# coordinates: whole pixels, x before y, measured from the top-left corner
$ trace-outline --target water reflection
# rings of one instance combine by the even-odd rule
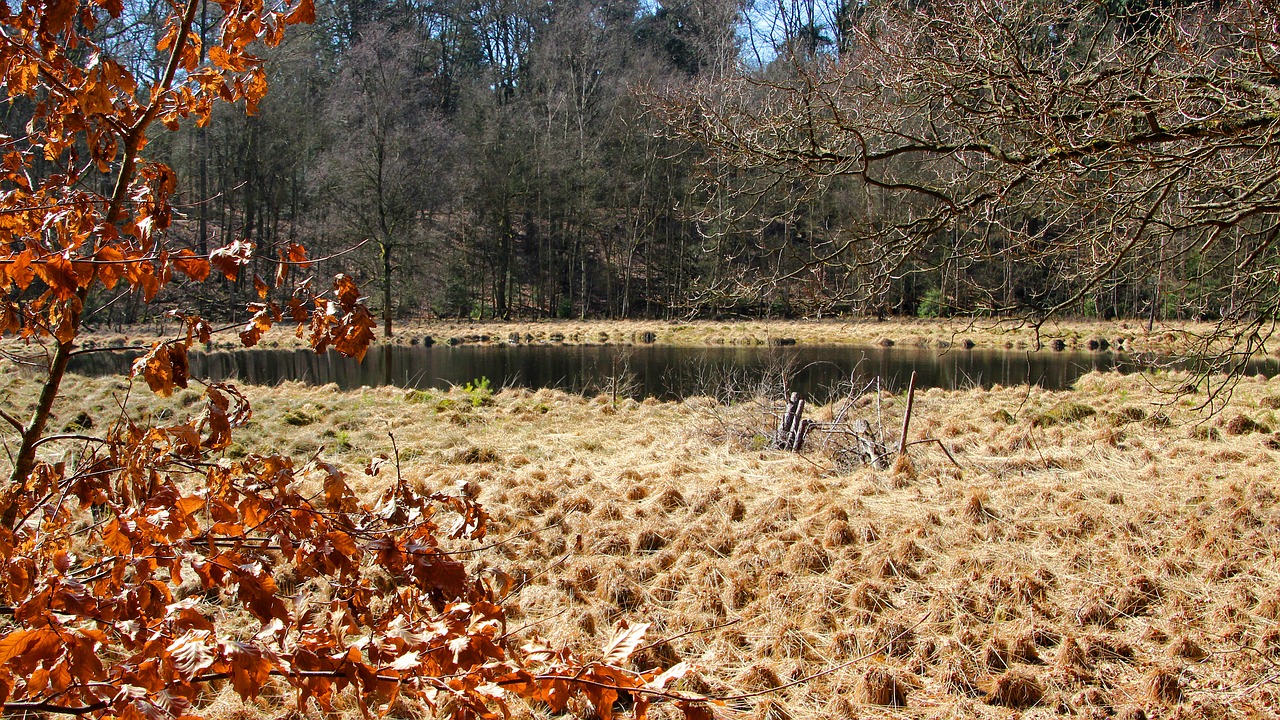
[[[253,350],[191,354],[192,375],[213,380],[238,379],[247,383],[270,385],[291,379],[316,384],[335,383],[344,389],[368,385],[392,385],[415,388],[444,388],[487,376],[493,386],[554,387],[576,392],[610,392],[615,386],[621,395],[670,399],[700,394],[722,395],[735,390],[752,391],[761,384],[785,385],[815,399],[850,384],[862,384],[876,377],[893,389],[903,386],[912,371],[918,372],[918,386],[950,389],[973,386],[1037,384],[1048,389],[1065,389],[1083,374],[1095,369],[1131,372],[1146,366],[1137,359],[1108,353],[976,350],[831,346],[761,347],[718,347],[521,345],[517,346],[408,347],[383,345],[372,350],[361,364],[331,352],[319,355],[307,350]],[[126,373],[132,359],[124,353],[92,353],[77,357],[71,371],[90,375]],[[1250,373],[1276,374],[1274,360],[1251,365]]]

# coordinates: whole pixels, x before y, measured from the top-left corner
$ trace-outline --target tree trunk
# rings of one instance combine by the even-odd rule
[[[37,445],[42,437],[68,366],[74,346],[74,340],[58,343],[39,397],[30,420],[21,431],[21,441],[10,478],[4,488],[0,490],[0,527],[11,530],[17,521],[18,497],[24,490],[28,478],[35,466]],[[88,294],[88,290],[82,288],[77,294],[82,305]],[[80,311],[76,311],[72,323],[78,327]]]
[[[380,246],[383,265],[382,281],[383,289],[383,303],[384,337],[391,338],[393,334],[392,279],[393,264],[392,259],[392,243],[388,240],[384,240]]]

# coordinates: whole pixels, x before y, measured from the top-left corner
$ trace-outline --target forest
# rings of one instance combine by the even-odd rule
[[[245,240],[268,256],[300,243],[359,281],[389,333],[394,317],[554,318],[820,317],[843,313],[929,317],[968,314],[1262,321],[1274,315],[1275,164],[1276,20],[1265,4],[1130,0],[1060,3],[736,2],[732,0],[530,2],[526,0],[321,0],[313,22],[261,51],[270,92],[251,113],[230,104],[216,108],[208,124],[183,123],[147,148],[182,178],[170,235],[199,254]],[[228,315],[254,294],[246,279],[167,291],[153,305],[128,297],[85,319],[99,325],[128,322],[193,301],[208,315]],[[102,41],[144,85],[161,71],[164,2],[130,8]],[[30,108],[17,100],[6,109],[5,132],[17,136]],[[219,5],[206,2],[194,20],[202,37],[218,24]]]

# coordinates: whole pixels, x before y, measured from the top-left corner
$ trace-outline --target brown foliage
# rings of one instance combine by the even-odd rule
[[[9,97],[26,96],[35,107],[24,138],[0,137],[0,332],[52,347],[41,394],[28,423],[1,412],[20,440],[10,479],[0,487],[0,613],[9,618],[0,630],[0,704],[5,714],[30,712],[157,720],[198,717],[207,682],[225,679],[242,698],[255,698],[275,681],[293,688],[300,710],[310,703],[330,714],[338,693],[350,692],[364,713],[407,700],[463,718],[505,716],[508,693],[561,711],[577,696],[607,720],[621,692],[629,692],[638,717],[656,694],[667,697],[692,718],[706,716],[698,697],[666,691],[688,668],[625,670],[648,625],[622,626],[595,661],[534,642],[518,648],[509,643],[501,599],[512,590],[507,575],[471,576],[453,545],[485,537],[487,513],[466,494],[423,493],[398,474],[374,505],[362,504],[342,471],[318,459],[303,464],[279,455],[224,456],[235,430],[250,419],[249,402],[230,384],[206,384],[201,414],[150,427],[122,413],[70,461],[54,461],[39,448],[68,438],[45,433],[91,289],[124,286],[148,303],[178,275],[194,283],[218,277],[234,282],[255,259],[255,245],[242,239],[201,256],[168,237],[177,178],[170,168],[140,156],[153,123],[173,130],[183,118],[206,124],[215,101],[241,101],[252,114],[268,87],[254,43],[278,44],[287,26],[316,18],[312,0],[270,5],[261,0],[221,3],[222,18],[204,56],[192,25],[200,1],[177,4],[156,50],[169,56],[162,77],[145,88],[93,41],[93,28],[125,12],[116,0],[31,0],[0,6],[0,68]],[[365,354],[375,325],[352,278],[338,274],[328,292],[285,286],[287,266],[309,264],[301,245],[279,247],[274,287],[255,274],[251,319],[238,333],[247,346],[287,316],[318,352],[330,348],[358,359]],[[212,328],[198,316],[175,313],[185,329],[177,338],[154,344],[133,366],[133,375],[164,397],[192,383],[186,353],[195,342],[208,342]],[[212,611],[204,600],[221,599],[225,611]],[[50,164],[61,171],[33,181]]]

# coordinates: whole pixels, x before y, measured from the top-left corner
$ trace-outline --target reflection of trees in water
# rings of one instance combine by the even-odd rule
[[[763,397],[783,396],[796,378],[797,365],[793,350],[763,355],[744,364],[740,356],[736,359],[731,357],[713,358],[704,352],[687,359],[683,363],[670,365],[665,374],[665,385],[684,397],[699,395],[713,398],[723,404],[735,404]]]
[[[1152,365],[1158,360],[1099,353],[952,350],[940,354],[934,350],[914,348],[795,347],[787,348],[709,348],[586,346],[463,347],[446,349],[386,346],[359,363],[333,354],[317,355],[308,351],[263,349],[190,355],[193,376],[215,380],[236,379],[248,383],[270,385],[292,380],[315,384],[334,383],[344,389],[388,384],[418,388],[446,388],[487,376],[495,387],[552,387],[572,392],[608,395],[615,398],[652,396],[671,400],[700,394],[728,404],[755,397],[780,397],[795,389],[811,401],[820,403],[847,395],[849,388],[877,379],[886,390],[901,391],[912,371],[918,372],[918,388],[940,387],[948,389],[1034,383],[1049,389],[1064,389],[1092,369],[1131,372]],[[88,375],[127,373],[136,353],[89,353],[76,358],[71,371]],[[1276,374],[1276,360],[1251,364],[1250,373]]]
[[[601,394],[609,397],[615,406],[620,398],[635,398],[644,396],[644,385],[640,377],[632,369],[633,348],[623,347],[607,353],[605,358],[593,360],[588,371],[583,374],[583,389],[586,394]]]

